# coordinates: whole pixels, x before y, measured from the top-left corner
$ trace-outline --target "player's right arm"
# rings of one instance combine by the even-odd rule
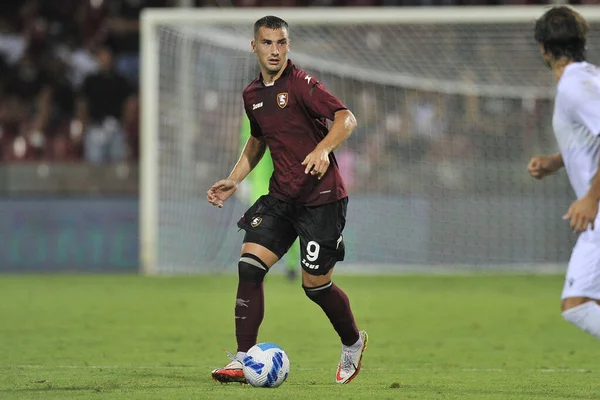
[[[258,137],[250,136],[248,139],[240,157],[238,161],[227,179],[234,181],[237,185],[245,179],[249,173],[253,170],[263,157],[266,149],[266,142],[264,137]]]
[[[238,185],[242,182],[260,161],[265,153],[266,147],[265,137],[261,135],[258,127],[250,117],[251,127],[251,135],[246,143],[239,159],[228,178],[216,182],[207,192],[207,199],[209,203],[220,208],[223,208],[223,202],[229,198],[237,189]]]
[[[564,162],[561,153],[559,153],[552,155],[536,156],[532,157],[528,165],[528,171],[530,175],[536,179],[541,179],[547,176],[555,173],[563,167],[564,167]]]

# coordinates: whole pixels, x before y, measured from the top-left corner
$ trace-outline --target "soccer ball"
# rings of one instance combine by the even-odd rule
[[[287,378],[290,368],[289,358],[283,349],[272,343],[259,343],[249,349],[243,361],[243,368],[244,374],[248,383],[255,387],[275,388],[281,385]]]

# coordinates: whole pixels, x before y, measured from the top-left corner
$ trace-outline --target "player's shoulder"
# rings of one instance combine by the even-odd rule
[[[295,78],[296,79],[300,78],[301,79],[308,75],[309,75],[306,71],[294,64],[292,64],[290,73],[291,77]]]
[[[593,64],[585,62],[581,62],[579,63],[575,63],[568,65],[560,79],[558,86],[558,91],[561,92],[568,93],[579,90],[585,85],[596,84],[600,84],[600,68]]]
[[[581,101],[581,96],[585,94],[600,93],[600,68],[592,64],[586,62],[570,64],[565,70],[559,82],[557,89],[557,97],[561,98],[563,101],[574,102],[576,103]]]
[[[290,76],[293,81],[298,84],[299,83],[310,85],[312,85],[318,82],[316,78],[312,75],[294,64],[292,64],[291,67]]]
[[[245,99],[253,92],[259,87],[260,79],[258,78],[256,78],[245,87],[242,93],[244,99]]]

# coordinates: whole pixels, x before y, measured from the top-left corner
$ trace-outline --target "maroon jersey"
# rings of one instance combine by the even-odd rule
[[[329,203],[347,197],[347,191],[343,182],[335,156],[330,152],[330,165],[326,173],[320,180],[315,176],[305,173],[305,166],[300,165],[306,157],[328,133],[327,119],[333,120],[335,112],[347,108],[344,104],[330,93],[321,83],[288,60],[288,64],[282,75],[270,86],[265,86],[260,76],[245,88],[243,93],[244,105],[251,125],[251,135],[258,138],[264,137],[271,154],[275,170],[270,180],[269,194],[281,200],[297,204],[313,206]]]

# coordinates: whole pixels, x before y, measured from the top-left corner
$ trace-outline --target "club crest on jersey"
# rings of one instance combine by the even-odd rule
[[[285,108],[288,103],[288,93],[286,92],[281,93],[277,94],[277,103],[280,108]]]
[[[251,225],[253,227],[257,227],[262,222],[262,218],[260,216],[256,216],[252,218],[250,226]]]

